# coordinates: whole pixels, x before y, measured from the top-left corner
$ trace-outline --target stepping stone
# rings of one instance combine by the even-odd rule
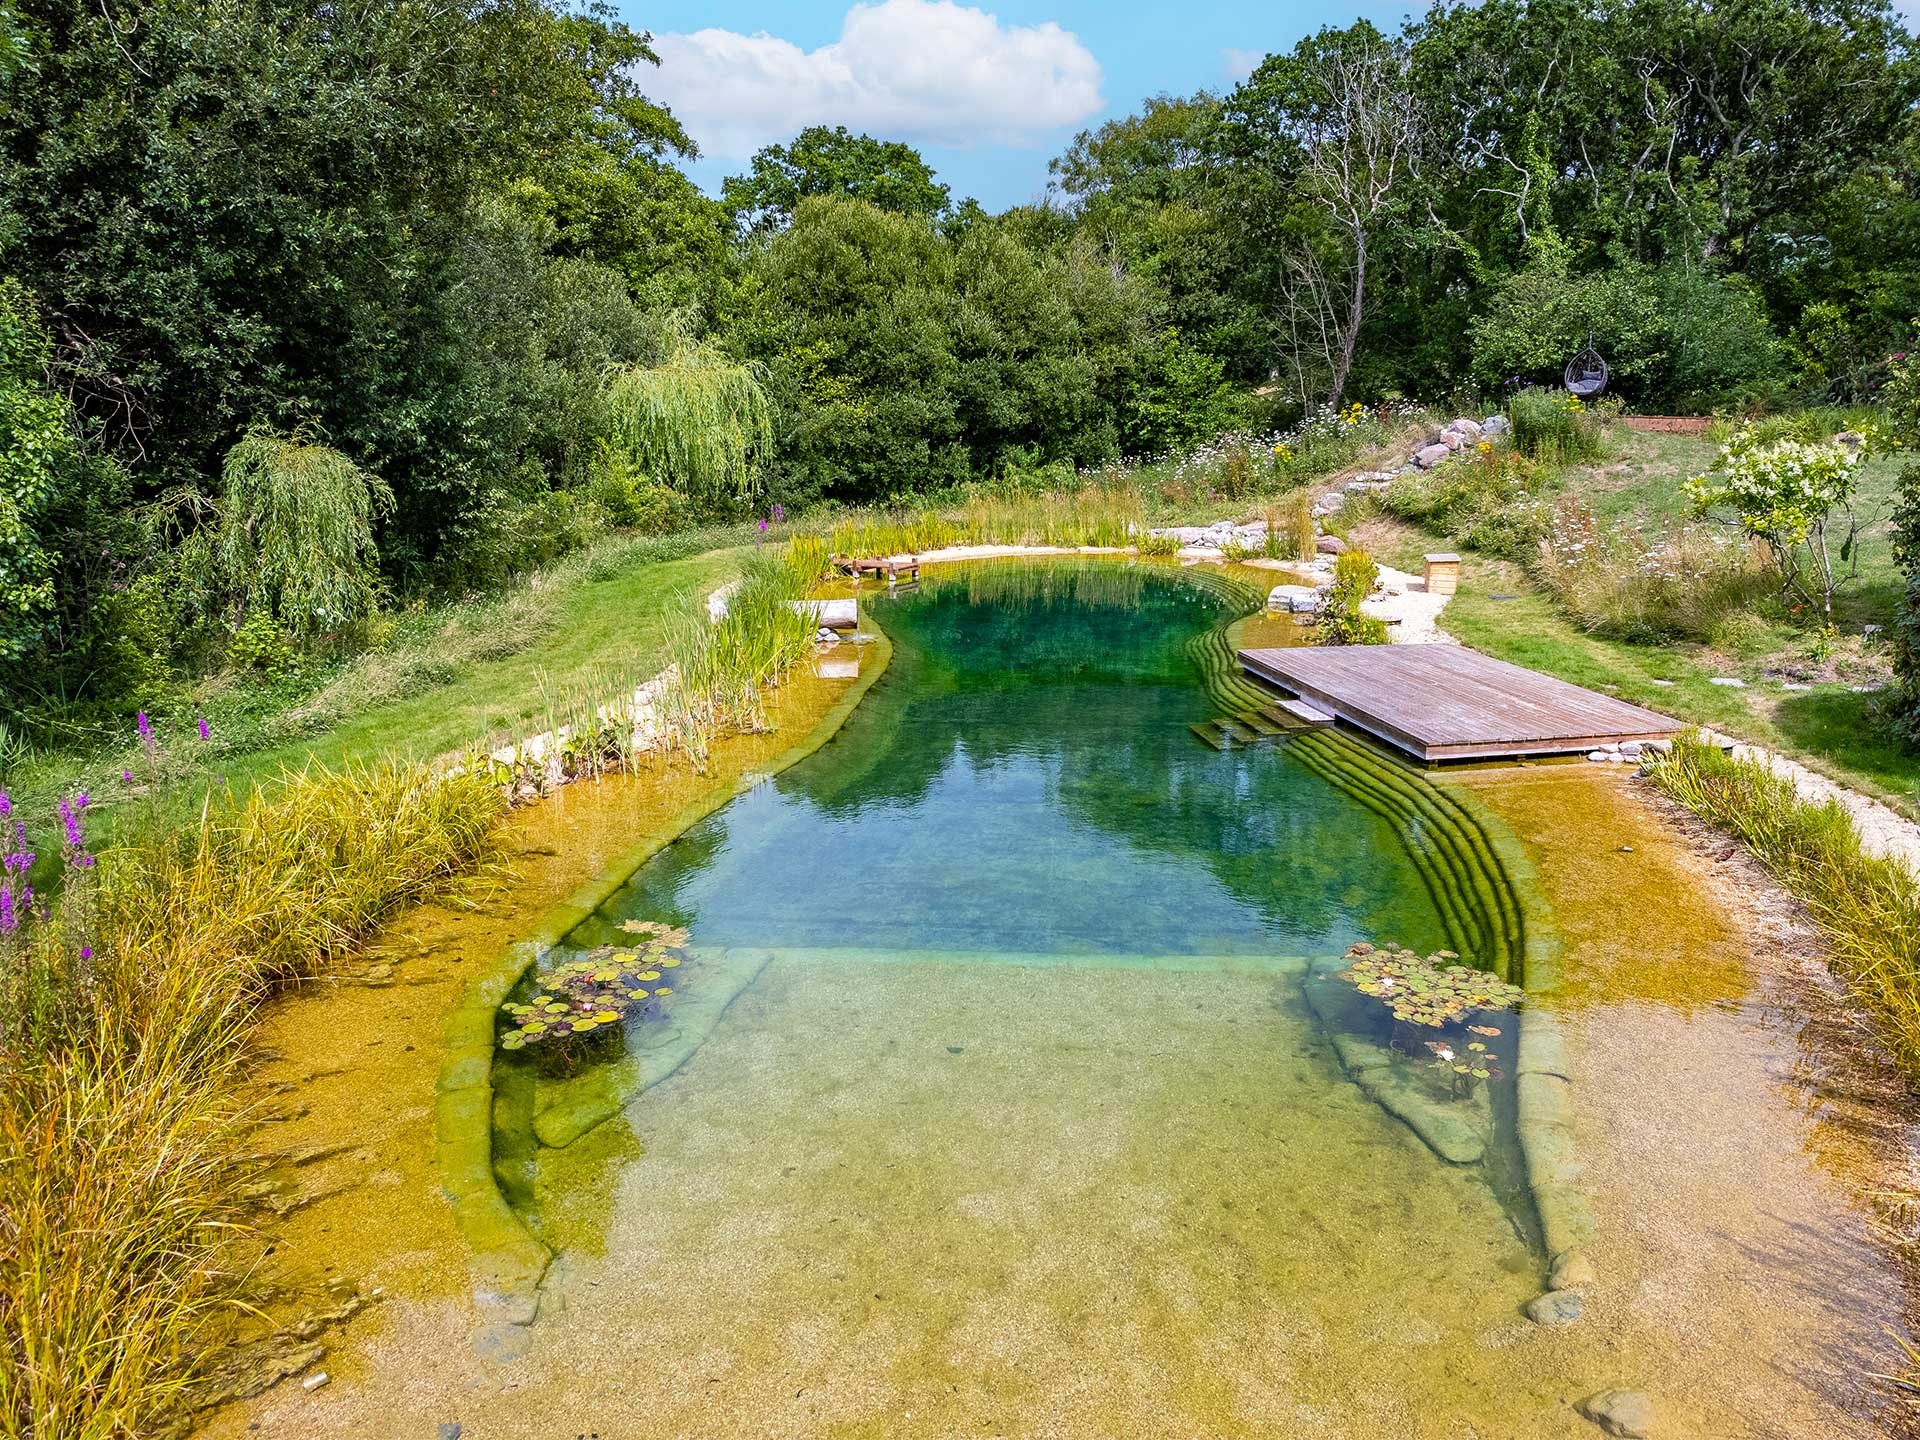
[[[1335,717],[1328,713],[1301,699],[1290,699],[1281,702],[1279,708],[1300,722],[1310,726],[1321,727],[1334,725]]]
[[[1732,688],[1745,688],[1744,680],[1732,677],[1710,677],[1709,683],[1716,686]]]

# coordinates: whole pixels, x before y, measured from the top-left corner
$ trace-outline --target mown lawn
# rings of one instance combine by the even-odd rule
[[[48,811],[59,794],[85,787],[109,817],[135,803],[195,804],[209,786],[243,792],[316,761],[332,767],[389,756],[419,760],[544,727],[549,704],[602,696],[653,674],[665,663],[669,630],[708,591],[737,572],[739,551],[727,549],[663,561],[617,551],[558,569],[502,601],[411,616],[382,650],[358,657],[314,686],[231,678],[199,696],[212,738],[200,741],[191,715],[175,715],[161,725],[152,759],[129,733],[124,743],[87,754],[57,753],[13,780],[15,798],[26,812]]]

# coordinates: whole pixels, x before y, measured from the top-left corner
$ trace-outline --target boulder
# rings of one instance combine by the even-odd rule
[[[1483,427],[1480,423],[1468,418],[1462,417],[1451,421],[1445,429],[1462,434],[1470,440],[1477,440],[1482,435]]]
[[[1442,432],[1440,443],[1444,444],[1449,451],[1457,451],[1466,447],[1470,441],[1464,433],[1450,429]]]
[[[1511,423],[1504,414],[1496,414],[1487,417],[1483,423],[1483,433],[1487,438],[1496,439],[1506,436],[1511,430]]]
[[[1411,457],[1414,464],[1422,469],[1429,469],[1447,459],[1452,453],[1448,446],[1436,443],[1422,448]]]
[[[1585,1288],[1597,1282],[1597,1275],[1591,1262],[1578,1252],[1569,1252],[1556,1258],[1551,1269],[1549,1283],[1553,1291]]]
[[[1645,1440],[1651,1434],[1655,1421],[1653,1401],[1643,1392],[1618,1389],[1611,1389],[1594,1394],[1579,1402],[1577,1408],[1581,1415],[1597,1426],[1607,1435],[1635,1440]]]
[[[1321,535],[1316,538],[1315,545],[1316,551],[1321,554],[1337,556],[1345,552],[1347,548],[1346,544],[1339,537],[1331,535]]]
[[[1544,1326],[1563,1326],[1577,1321],[1583,1312],[1584,1304],[1579,1293],[1569,1290],[1555,1290],[1539,1296],[1525,1307],[1527,1319]]]
[[[1311,613],[1317,610],[1320,604],[1320,593],[1313,587],[1295,584],[1282,584],[1274,587],[1268,597],[1269,608],[1296,613]]]

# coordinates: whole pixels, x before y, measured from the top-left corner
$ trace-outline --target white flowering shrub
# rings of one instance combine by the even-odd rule
[[[1685,481],[1685,490],[1697,514],[1729,511],[1743,532],[1764,544],[1782,580],[1782,595],[1820,606],[1825,623],[1831,624],[1832,596],[1840,584],[1853,577],[1858,523],[1852,506],[1860,465],[1869,452],[1870,436],[1857,444],[1813,443],[1792,439],[1763,443],[1744,429],[1720,449],[1715,471]]]

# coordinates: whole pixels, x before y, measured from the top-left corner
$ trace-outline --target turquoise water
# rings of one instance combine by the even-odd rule
[[[1289,759],[1284,746],[1218,753],[1198,741],[1188,727],[1217,715],[1191,642],[1233,617],[1235,602],[1165,566],[1004,562],[936,572],[916,589],[867,603],[895,646],[892,664],[831,745],[697,825],[648,864],[602,909],[603,920],[668,919],[688,927],[694,945],[840,951],[1088,956],[1292,956],[1328,954],[1364,938],[1438,949],[1445,941],[1431,903],[1390,826]]]

